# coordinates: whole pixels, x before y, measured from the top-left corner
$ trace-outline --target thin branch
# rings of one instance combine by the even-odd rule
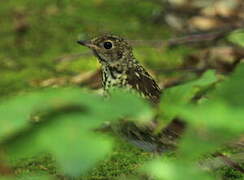
[[[209,158],[200,162],[199,164],[202,169],[209,170],[215,170],[222,167],[227,166],[228,166],[242,173],[244,173],[244,169],[238,164],[244,163],[244,152],[239,152],[241,153],[234,154],[229,157],[226,156],[221,153],[216,154],[216,157],[214,158]]]
[[[240,165],[230,158],[221,153],[216,153],[216,155],[222,159],[225,164],[234,169],[244,174],[244,170]]]
[[[168,42],[168,46],[171,47],[178,45],[187,44],[203,43],[208,42],[214,42],[219,40],[223,38],[227,35],[233,31],[244,28],[244,26],[242,23],[241,25],[231,26],[220,29],[214,30],[215,31],[205,32],[200,32],[192,34],[187,35],[187,36],[171,39]]]

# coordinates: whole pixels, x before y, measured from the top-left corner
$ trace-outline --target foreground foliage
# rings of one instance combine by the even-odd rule
[[[94,129],[100,127],[104,122],[109,121],[117,120],[122,117],[131,117],[141,123],[145,122],[153,117],[153,110],[146,102],[135,95],[121,91],[114,91],[109,99],[104,99],[100,96],[89,93],[76,88],[67,88],[65,89],[47,89],[8,99],[0,105],[1,116],[0,139],[2,149],[5,153],[4,158],[11,162],[16,162],[17,159],[32,157],[44,153],[50,154],[54,159],[58,168],[58,173],[71,176],[79,176],[85,173],[92,168],[95,164],[108,156],[112,149],[113,142],[110,137],[99,132],[94,132]],[[161,107],[167,116],[169,112],[171,119],[177,116],[184,119],[188,125],[186,132],[180,142],[177,152],[177,157],[158,159],[146,164],[142,170],[160,179],[189,179],[192,177],[198,177],[198,179],[215,179],[205,172],[197,165],[202,156],[211,153],[215,152],[224,144],[239,137],[244,130],[244,122],[242,121],[244,104],[243,103],[243,86],[241,82],[244,75],[244,67],[242,64],[230,77],[218,83],[213,71],[205,73],[202,78],[180,86],[169,88],[162,97]],[[203,101],[201,97],[197,102],[190,101],[194,96],[208,87],[213,85],[215,83],[216,88],[210,90]],[[42,177],[43,180],[48,177]]]

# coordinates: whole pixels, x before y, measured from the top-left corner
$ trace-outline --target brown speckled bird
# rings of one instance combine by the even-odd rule
[[[141,96],[147,99],[152,103],[155,104],[159,103],[160,99],[161,91],[159,87],[155,81],[151,76],[135,58],[132,51],[132,48],[127,41],[120,37],[114,35],[110,35],[106,34],[86,41],[78,41],[78,43],[91,49],[99,61],[102,66],[102,80],[104,91],[107,92],[112,88],[115,87],[125,88],[129,90],[131,89],[135,90],[141,94]],[[181,123],[177,121],[170,125],[159,134],[155,135],[154,131],[156,124],[152,122],[149,126],[138,127],[135,123],[124,121],[117,130],[125,138],[130,142],[140,147],[145,150],[150,151],[155,151],[159,152],[166,150],[170,147],[173,147],[175,144],[175,140],[178,136],[178,132],[181,132]]]

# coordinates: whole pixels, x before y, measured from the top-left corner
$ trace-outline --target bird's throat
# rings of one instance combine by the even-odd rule
[[[105,92],[107,90],[108,90],[113,87],[117,87],[119,88],[123,87],[126,83],[126,74],[124,70],[120,67],[116,66],[103,66],[103,84]]]

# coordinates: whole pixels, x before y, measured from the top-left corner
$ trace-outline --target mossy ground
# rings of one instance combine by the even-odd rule
[[[89,180],[96,179],[113,179],[122,177],[138,175],[140,168],[146,162],[147,162],[157,155],[147,152],[143,152],[143,151],[132,146],[117,138],[115,138],[115,145],[112,153],[104,160],[99,163],[96,167],[92,169],[86,174],[76,179],[85,179]],[[59,173],[55,164],[55,160],[53,159],[51,155],[41,155],[31,158],[25,159],[18,161],[14,168],[14,173],[19,176],[26,174],[48,174],[57,177],[61,178],[72,179],[72,178]]]
[[[157,154],[142,151],[119,139],[115,138],[116,140],[115,146],[113,152],[104,160],[99,163],[96,167],[92,169],[86,174],[80,177],[76,178],[69,177],[59,173],[55,164],[55,160],[49,155],[42,155],[31,158],[20,160],[14,167],[14,173],[20,177],[24,175],[33,174],[50,175],[62,179],[74,179],[91,180],[120,179],[127,178],[132,178],[137,176],[141,177],[140,170],[143,164],[151,160],[157,156]],[[223,179],[230,180],[239,180],[243,179],[243,175],[240,172],[229,167],[222,167],[211,174],[217,178],[222,177]],[[171,156],[170,154],[166,156]],[[241,166],[244,167],[244,165]]]

